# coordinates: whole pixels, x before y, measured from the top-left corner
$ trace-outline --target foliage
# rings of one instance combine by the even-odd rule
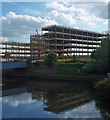
[[[58,59],[58,63],[68,63],[73,59]]]
[[[89,57],[79,57],[79,58],[75,56],[74,56],[70,59],[58,59],[58,63],[73,63],[78,62],[87,63],[92,61],[93,59]]]
[[[73,63],[78,62],[80,61],[78,57],[74,55],[73,56],[72,61]]]
[[[77,56],[73,55],[72,59],[69,59],[66,61],[62,63],[75,63],[80,62],[80,60]]]
[[[97,71],[97,67],[96,63],[97,65],[96,61],[92,61],[86,64],[86,65],[81,68],[80,74],[83,75],[89,74],[93,74],[97,72],[96,69]]]
[[[93,61],[93,59],[89,57],[81,57],[79,58],[81,62],[83,62],[87,63]]]
[[[110,39],[109,35],[108,35],[104,37],[102,41],[101,45],[97,50],[93,51],[92,55],[91,53],[91,58],[93,59],[95,59],[86,64],[86,66],[82,67],[81,72],[79,72],[83,75],[90,74],[103,73],[107,73],[108,71],[109,66],[108,68],[110,57],[110,51],[109,53],[110,45]]]
[[[99,96],[101,100],[105,100],[110,101],[110,78],[103,78],[105,79],[98,82],[94,84],[96,85],[94,87],[97,93],[98,93],[97,96]]]
[[[108,70],[109,66],[108,68],[109,64],[110,58],[110,36],[108,33],[103,39],[101,45],[101,47],[100,47],[95,51],[91,54],[91,58],[95,59],[97,64],[97,71],[102,72],[106,72],[110,70]]]
[[[95,88],[102,89],[106,88],[110,88],[110,78],[105,78],[104,80],[100,81],[95,84]]]
[[[48,66],[50,66],[57,62],[58,58],[57,60],[57,56],[56,53],[52,52],[49,52],[47,56],[46,62]]]
[[[57,64],[57,74],[66,75],[79,75],[80,71],[80,69],[86,64],[82,63],[61,63],[63,64],[59,63],[61,64]]]

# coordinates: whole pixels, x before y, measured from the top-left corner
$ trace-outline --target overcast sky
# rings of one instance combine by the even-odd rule
[[[107,1],[109,0],[103,0],[103,2],[90,2],[76,2],[50,2],[2,2],[2,16],[0,20],[2,20],[2,38],[0,37],[1,40],[19,41],[22,42],[29,42],[30,40],[30,34],[35,34],[35,29],[37,29],[40,31],[42,27],[50,25],[61,25],[70,27],[83,29],[93,31],[103,32],[107,30],[108,28],[108,5]]]

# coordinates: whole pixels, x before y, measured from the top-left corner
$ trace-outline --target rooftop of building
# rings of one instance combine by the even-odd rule
[[[92,33],[96,34],[105,35],[105,32],[101,32],[103,33],[99,32],[93,31],[82,29],[69,27],[65,25],[66,26],[56,25],[50,25],[48,26],[42,27],[42,30],[46,30],[47,31],[51,30],[51,29],[56,27],[59,28],[63,28],[67,29],[80,31]]]

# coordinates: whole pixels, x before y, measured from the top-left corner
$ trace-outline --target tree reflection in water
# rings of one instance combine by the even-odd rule
[[[98,109],[100,110],[100,113],[103,119],[106,120],[110,120],[110,101],[106,99],[101,96],[99,96],[95,98],[95,100],[97,108]]]

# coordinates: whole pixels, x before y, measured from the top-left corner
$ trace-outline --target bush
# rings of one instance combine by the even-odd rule
[[[50,52],[49,54],[48,52],[47,59],[45,60],[47,65],[50,66],[57,62],[58,59],[56,53]]]
[[[59,63],[61,64],[57,64],[57,74],[68,75],[79,75],[80,71],[80,69],[86,64],[82,63],[61,63],[63,64]]]
[[[77,56],[73,55],[72,59],[68,61],[65,61],[65,63],[75,63],[80,62],[80,60]]]
[[[110,78],[105,78],[105,79],[96,83],[95,84],[95,88],[103,90],[101,89],[110,89]]]
[[[97,71],[97,66],[96,61],[92,61],[88,63],[84,66],[82,68],[80,72],[81,75],[92,74],[96,73]]]
[[[73,55],[72,61],[73,63],[78,62],[80,62],[80,60],[77,56]]]
[[[70,63],[72,59],[58,59],[58,63]]]
[[[92,51],[91,58],[94,58],[97,62],[97,71],[100,73],[105,73],[110,71],[110,63],[109,65],[110,61],[109,63],[110,59],[110,34],[109,34],[105,35],[105,36],[102,40],[101,45],[98,49],[97,47],[97,51],[96,49],[93,53]]]

